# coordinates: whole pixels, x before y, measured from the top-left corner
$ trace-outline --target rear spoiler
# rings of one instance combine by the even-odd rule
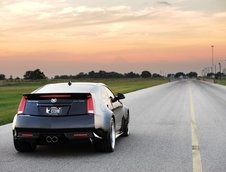
[[[27,97],[27,99],[43,99],[56,98],[71,99],[77,98],[75,99],[83,98],[88,98],[86,97],[92,95],[89,93],[35,93],[31,94],[24,94],[22,95]]]

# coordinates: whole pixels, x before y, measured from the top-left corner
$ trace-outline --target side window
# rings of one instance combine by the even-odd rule
[[[113,99],[115,97],[111,90],[106,87],[105,88],[108,95],[108,98],[112,97]]]
[[[106,87],[102,87],[102,90],[101,95],[104,100],[109,99],[109,97],[105,88]]]

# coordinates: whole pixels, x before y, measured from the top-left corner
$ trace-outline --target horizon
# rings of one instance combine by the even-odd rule
[[[69,75],[75,75],[81,72],[97,71],[102,70],[123,73],[132,71],[138,73],[146,70],[152,73],[171,73],[182,72],[187,73],[193,71],[200,74],[204,68],[211,66],[212,52],[211,45],[214,45],[214,63],[217,67],[218,72],[218,63],[222,63],[222,69],[226,69],[226,2],[223,0],[187,0],[149,1],[143,0],[139,1],[131,0],[129,2],[116,0],[113,2],[97,0],[98,1],[80,0],[76,1],[62,0],[55,2],[49,0],[44,2],[40,0],[35,0],[31,2],[26,0],[9,0],[6,2],[0,2],[0,16],[2,17],[0,33],[0,73],[5,74],[7,76],[22,77],[26,71],[39,68],[49,77],[66,74]]]

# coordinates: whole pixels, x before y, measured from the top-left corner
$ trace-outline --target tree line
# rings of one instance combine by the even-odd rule
[[[87,73],[81,72],[76,75],[57,75],[52,78],[55,79],[76,79],[85,78],[104,79],[123,78],[163,78],[166,76],[163,76],[157,73],[152,73],[146,70],[141,72],[141,74],[133,72],[124,73],[124,74],[116,72],[107,72],[103,70],[101,70],[97,72],[93,71],[91,71]],[[38,69],[31,71],[33,70],[26,71],[22,78],[14,78],[15,79],[35,80],[48,79],[48,77],[39,69]],[[170,78],[183,78],[187,77],[192,78],[197,78],[198,74],[195,72],[191,72],[186,74],[182,72],[178,72],[174,74],[169,74],[165,77]],[[0,74],[0,80],[5,80],[6,78],[7,77],[3,74]],[[9,79],[13,79],[13,78],[11,75]]]
[[[139,77],[146,78],[159,78],[164,77],[156,73],[152,74],[148,71],[143,71],[141,74],[132,72],[124,73],[124,74],[116,72],[108,72],[101,70],[97,72],[93,71],[91,71],[87,73],[81,72],[79,74],[75,75],[57,75],[53,78],[56,79],[73,79],[88,78],[92,78],[96,79],[101,78],[105,79],[118,78],[141,78]]]

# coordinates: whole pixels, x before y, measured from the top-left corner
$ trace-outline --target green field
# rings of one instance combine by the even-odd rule
[[[5,81],[0,82],[0,125],[6,124],[12,122],[13,117],[16,113],[22,94],[29,93],[34,90],[41,86],[49,83],[58,82],[62,82],[62,80],[60,81],[56,81],[50,80],[52,81],[39,81],[35,82],[23,81]],[[82,82],[82,81],[93,82],[100,82],[104,83],[110,87],[114,93],[126,93],[153,86],[162,84],[168,82],[168,80],[164,80],[162,79],[158,80],[146,79],[116,79],[106,80],[100,79],[98,80],[77,80],[77,81]]]
[[[214,82],[219,84],[224,85],[226,86],[226,79],[215,79]]]

